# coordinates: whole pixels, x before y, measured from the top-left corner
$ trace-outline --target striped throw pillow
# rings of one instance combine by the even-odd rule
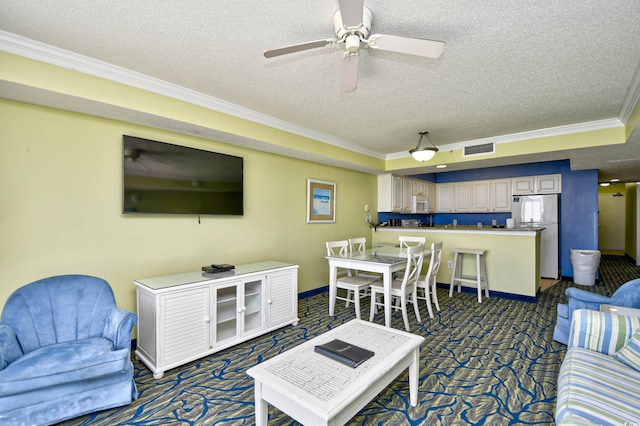
[[[636,370],[640,371],[640,330],[631,337],[621,349],[616,352],[615,357],[620,361],[635,369]]]

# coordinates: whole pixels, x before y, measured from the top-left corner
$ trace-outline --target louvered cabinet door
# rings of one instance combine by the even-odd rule
[[[297,285],[297,270],[289,270],[270,274],[267,280],[267,295],[266,299],[268,327],[279,326],[277,325],[290,323],[294,320],[297,320],[297,310],[298,312],[297,301],[298,292]],[[298,325],[297,321],[293,324]]]
[[[210,303],[210,286],[203,287],[169,293],[159,296],[159,327],[158,334],[159,357],[158,362],[160,369],[165,370],[205,355],[210,351],[211,344],[210,339],[211,328]]]

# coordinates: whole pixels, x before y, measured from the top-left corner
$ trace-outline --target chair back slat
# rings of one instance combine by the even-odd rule
[[[405,292],[415,287],[420,275],[422,268],[424,256],[424,244],[420,243],[420,244],[407,247],[407,257],[408,259],[407,264],[402,282],[402,291]]]
[[[426,238],[424,237],[401,236],[400,236],[399,239],[400,248],[403,249],[420,244],[425,245],[426,243]]]
[[[442,241],[440,242],[431,244],[431,257],[429,265],[425,278],[425,283],[428,285],[434,285],[438,271],[441,263],[442,251]]]
[[[349,239],[349,245],[351,253],[358,252],[363,254],[366,250],[366,238],[364,237],[358,237],[360,238],[355,238]]]
[[[342,240],[340,241],[330,241],[326,242],[327,256],[340,255],[342,256],[347,255],[349,244],[347,240]]]

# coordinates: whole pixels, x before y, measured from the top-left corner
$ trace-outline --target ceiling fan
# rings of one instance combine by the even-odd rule
[[[358,58],[358,52],[362,44],[369,48],[402,53],[430,58],[438,58],[444,50],[444,42],[438,41],[381,34],[370,34],[373,15],[370,9],[364,7],[364,0],[338,0],[339,8],[333,15],[333,24],[335,32],[335,38],[308,42],[265,51],[263,56],[270,58],[296,52],[339,44],[344,44],[346,51],[343,56],[341,88],[343,92],[349,92],[357,89]]]

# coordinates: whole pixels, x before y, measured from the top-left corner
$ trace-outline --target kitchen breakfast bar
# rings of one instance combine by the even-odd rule
[[[540,285],[540,245],[542,229],[527,228],[517,229],[496,228],[456,227],[382,227],[372,231],[372,247],[379,245],[397,245],[399,236],[417,236],[426,238],[426,248],[435,242],[443,241],[442,263],[437,276],[437,282],[448,285],[451,281],[452,270],[447,267],[449,261],[453,261],[452,249],[478,249],[487,250],[486,259],[487,274],[490,293],[502,293],[505,297],[513,296],[534,301]],[[475,274],[475,262],[465,261],[463,274]]]

